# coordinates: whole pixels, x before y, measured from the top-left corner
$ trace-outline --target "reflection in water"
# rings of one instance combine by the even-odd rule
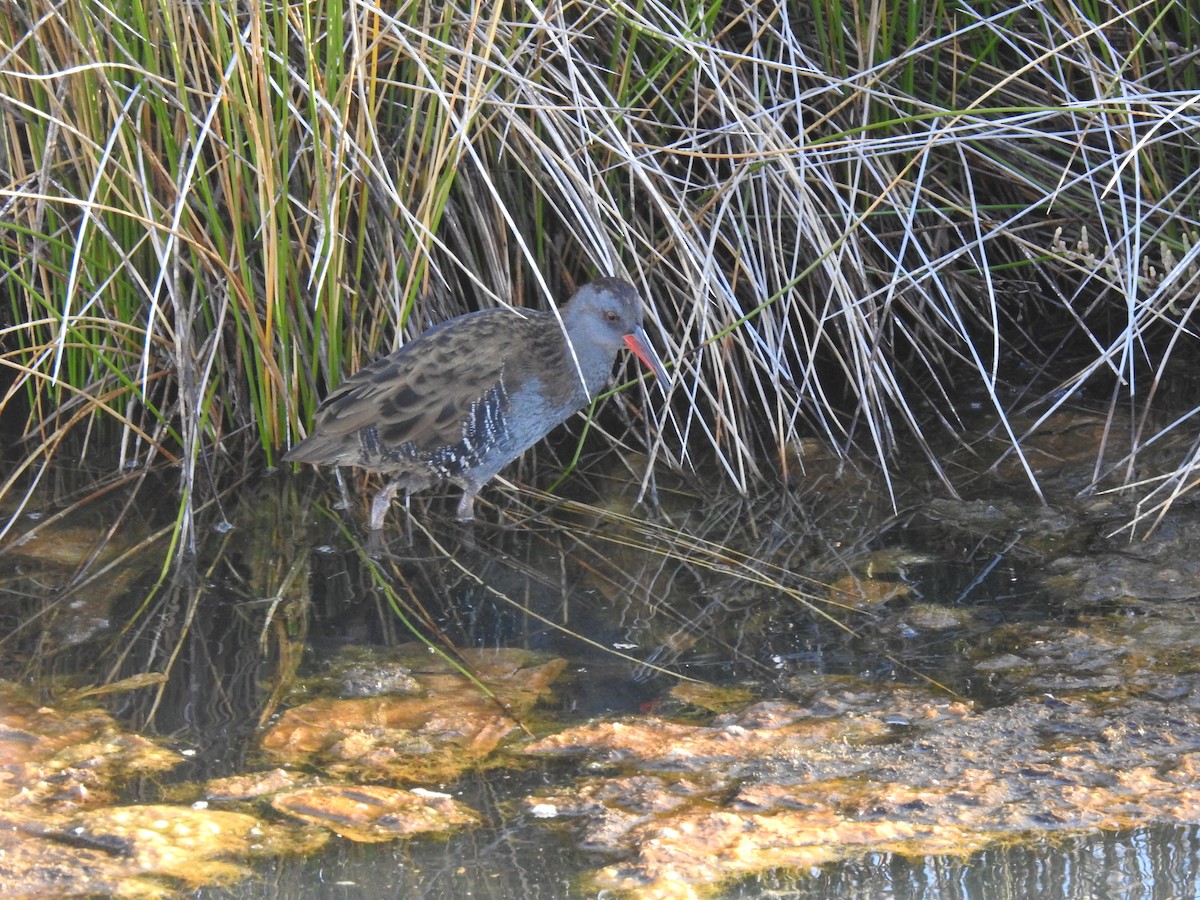
[[[1183,900],[1200,896],[1200,828],[1162,826],[1112,834],[1097,834],[983,851],[964,859],[940,857],[912,858],[873,853],[858,859],[804,873],[772,873],[740,883],[714,896],[728,900],[769,897],[805,900],[989,900],[1000,898],[1036,898],[1042,900]],[[228,891],[201,891],[198,898],[268,898],[417,897],[443,900],[465,897],[507,900],[566,900],[596,896],[576,886],[571,876],[588,862],[565,841],[516,826],[455,836],[444,842],[421,841],[378,848],[338,843],[319,857],[301,863],[276,865],[253,882]]]
[[[75,610],[70,577],[82,560],[32,562],[12,548],[1,564],[5,589],[21,604],[6,640],[8,677],[38,678],[53,695],[51,676],[70,675],[76,685],[159,671],[167,682],[107,699],[126,721],[170,735],[197,754],[176,779],[223,776],[262,765],[256,749],[262,719],[298,701],[292,693],[347,645],[387,648],[421,638],[441,647],[520,647],[567,657],[573,678],[560,686],[553,728],[586,717],[637,711],[649,700],[659,712],[676,675],[736,683],[762,696],[807,697],[832,675],[923,685],[928,677],[962,694],[1000,704],[1030,691],[1027,623],[1058,627],[1038,634],[1045,683],[1082,689],[1116,653],[1084,653],[1098,629],[1070,642],[1062,633],[1072,618],[1029,579],[1028,537],[1016,513],[1001,521],[992,502],[974,519],[944,527],[924,510],[903,518],[882,514],[867,490],[824,482],[814,468],[803,497],[783,491],[750,504],[739,498],[699,500],[681,488],[661,487],[662,515],[631,515],[629,498],[608,497],[602,510],[530,493],[508,498],[471,529],[458,524],[442,501],[415,503],[411,540],[397,509],[375,548],[362,545],[363,524],[326,507],[322,479],[272,477],[241,486],[237,505],[226,504],[234,529],[212,528],[194,560],[157,579],[168,545],[148,545],[117,592],[88,591],[90,625],[38,632],[35,622]],[[266,863],[249,882],[200,896],[416,896],[566,897],[593,895],[577,885],[580,874],[614,860],[581,851],[573,826],[526,820],[518,801],[543,787],[570,784],[579,767],[568,762],[532,762],[530,768],[477,774],[443,788],[483,813],[486,825],[447,838],[362,846],[337,839],[313,858]],[[999,897],[1197,896],[1197,831],[1163,827],[985,850],[962,860],[873,854],[804,873],[768,873],[728,889],[727,896],[986,898]],[[53,591],[38,592],[60,568],[65,574]],[[967,533],[984,520],[996,533]],[[1101,673],[1128,682],[1129,671]],[[138,548],[143,531],[123,543]],[[151,800],[158,785],[140,785]]]
[[[1200,896],[1200,828],[1159,826],[1122,832],[1066,837],[1058,841],[989,849],[961,861],[939,857],[910,859],[878,853],[800,876],[780,872],[750,880],[725,894],[729,898],[785,897],[917,900],[994,900],[998,898],[1035,898],[1051,900],[1181,900]]]

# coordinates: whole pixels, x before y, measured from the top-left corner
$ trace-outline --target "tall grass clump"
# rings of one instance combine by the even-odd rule
[[[962,405],[982,402],[1019,459],[1025,437],[1069,398],[1102,391],[1113,423],[1128,413],[1134,453],[1112,472],[1097,464],[1096,483],[1130,480],[1138,450],[1193,422],[1196,407],[1160,420],[1162,394],[1193,360],[1197,264],[1197,9],[1159,0],[1125,8],[1076,0],[1017,4],[665,3],[491,4],[255,4],[29,0],[0,18],[0,290],[11,317],[0,332],[0,417],[17,450],[0,486],[6,510],[21,510],[62,447],[112,473],[164,462],[179,464],[179,546],[192,541],[192,513],[225,459],[258,449],[266,461],[304,427],[320,395],[347,372],[443,317],[486,303],[544,304],[597,271],[625,274],[645,288],[660,348],[680,374],[669,402],[655,408],[653,455],[677,465],[711,465],[746,492],[762,474],[791,474],[800,440],[814,433],[846,452],[870,452],[886,467],[897,445],[916,443],[940,473],[927,423],[958,432]],[[1191,486],[1193,451],[1147,500],[1159,507]]]

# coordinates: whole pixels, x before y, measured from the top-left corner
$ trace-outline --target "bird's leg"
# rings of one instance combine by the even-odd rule
[[[367,555],[373,559],[381,559],[385,557],[386,545],[380,530],[373,530],[368,532],[367,538],[365,543]]]
[[[410,504],[411,491],[406,488],[404,496],[405,517],[407,548],[413,548],[413,537],[412,520]]]
[[[336,466],[335,471],[336,478],[338,485],[341,499],[335,508],[340,509],[350,509],[351,505],[343,473],[341,466]]]
[[[461,547],[464,551],[471,552],[475,551],[476,546],[475,539],[475,532],[474,501],[480,486],[466,487],[457,508],[456,517],[461,526],[459,532]]]
[[[396,492],[404,479],[395,479],[387,484],[377,493],[372,502],[369,528],[374,531],[382,529],[385,517]]]
[[[464,488],[463,494],[457,509],[456,517],[461,522],[473,522],[475,517],[474,514],[474,504],[476,495],[478,488]]]

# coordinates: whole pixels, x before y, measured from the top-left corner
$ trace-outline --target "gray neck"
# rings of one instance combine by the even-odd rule
[[[593,340],[575,338],[571,336],[580,334],[580,329],[572,327],[574,323],[569,315],[565,318],[569,347],[565,350],[567,358],[567,368],[574,387],[579,388],[580,371],[583,376],[583,382],[586,386],[587,399],[591,400],[606,384],[610,376],[616,352],[614,348],[600,344]]]

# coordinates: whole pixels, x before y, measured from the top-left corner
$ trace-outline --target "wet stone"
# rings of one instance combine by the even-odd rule
[[[417,687],[402,694],[346,698],[328,697],[313,699],[284,711],[261,738],[261,747],[274,759],[287,765],[312,767],[335,780],[368,781],[386,780],[404,784],[445,783],[472,768],[486,764],[496,749],[520,732],[517,719],[546,693],[565,667],[565,661],[514,650],[462,651],[463,662],[477,673],[479,684],[420,646],[387,653],[389,668],[402,656],[402,667]],[[330,681],[340,687],[341,681],[335,676]],[[480,689],[481,682],[493,696]]]
[[[1200,562],[1189,560],[1146,561],[1114,555],[1084,558],[1068,557],[1056,561],[1049,569],[1048,586],[1063,597],[1068,605],[1077,608],[1101,604],[1134,600],[1178,600],[1200,598]]]
[[[210,780],[205,787],[204,795],[207,800],[215,802],[232,802],[253,800],[286,790],[295,789],[311,779],[307,776],[280,768],[276,768],[266,772],[248,773]]]
[[[391,840],[415,834],[447,831],[479,823],[480,816],[448,795],[427,791],[410,791],[377,786],[328,785],[311,787],[276,795],[271,802],[275,810],[309,823],[322,826],[347,839],[367,843]]]
[[[343,698],[412,694],[420,689],[419,682],[406,670],[385,670],[361,665],[346,668],[339,673],[341,683],[339,694]]]
[[[904,620],[913,628],[919,631],[948,631],[965,627],[973,621],[974,615],[970,610],[927,604],[916,604],[904,611]]]
[[[420,682],[413,675],[411,666],[413,662],[411,649],[346,646],[325,665],[323,675],[310,683],[309,688],[321,693],[332,692],[344,698],[415,694],[421,690]],[[415,662],[424,663],[427,668],[428,659],[419,659]]]
[[[610,761],[612,775],[581,777],[574,785],[527,797],[527,809],[552,809],[575,829],[581,846],[614,857],[591,878],[593,888],[627,891],[633,896],[677,896],[674,885],[714,885],[770,867],[801,867],[865,849],[905,853],[969,853],[1009,835],[1088,828],[1122,828],[1136,822],[1200,821],[1200,788],[1187,776],[1200,765],[1200,715],[1156,702],[1132,700],[1116,707],[1101,700],[1035,697],[979,712],[914,688],[901,688],[894,697],[876,686],[856,691],[845,685],[813,705],[765,701],[714,717],[708,726],[634,717],[573,727],[530,744],[525,751],[537,755],[576,754]],[[1093,661],[1068,637],[1055,646],[1060,655]],[[814,717],[815,708],[839,709],[837,716]],[[887,729],[900,716],[906,727]]]
[[[249,875],[245,863],[251,856],[312,850],[313,840],[292,830],[271,826],[250,815],[163,803],[112,805],[134,777],[173,769],[184,757],[145,737],[124,732],[106,711],[86,706],[59,708],[34,704],[19,687],[0,684],[0,846],[0,896],[61,896],[69,890],[73,895],[166,896],[178,889],[233,882]]]

